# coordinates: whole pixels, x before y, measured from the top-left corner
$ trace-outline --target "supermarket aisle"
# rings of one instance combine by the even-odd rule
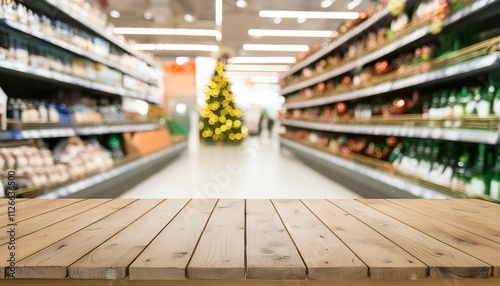
[[[276,139],[250,138],[240,146],[206,146],[197,142],[190,142],[190,148],[171,164],[121,196],[123,198],[358,198],[356,194],[313,170],[299,161],[287,150],[280,150],[279,145]]]

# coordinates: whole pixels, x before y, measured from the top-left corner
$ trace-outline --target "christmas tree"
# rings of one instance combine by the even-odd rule
[[[231,90],[231,86],[224,73],[225,63],[225,59],[217,61],[215,71],[210,81],[205,89],[205,99],[206,101],[200,110],[201,119],[199,124],[200,136],[203,141],[208,141],[215,142],[219,141],[239,143],[248,135],[248,129],[243,125],[242,118],[242,113],[237,107],[235,103],[234,95]]]

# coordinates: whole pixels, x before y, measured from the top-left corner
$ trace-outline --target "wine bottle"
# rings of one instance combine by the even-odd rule
[[[441,118],[447,118],[452,116],[452,109],[448,101],[448,93],[444,90],[441,95],[440,102],[439,112]]]
[[[429,109],[428,114],[430,119],[435,119],[439,118],[439,110],[440,100],[439,96],[437,92],[434,92],[432,95],[432,101],[431,106]]]
[[[496,95],[494,101],[494,105],[493,110],[494,108],[494,115],[496,116],[500,116],[500,88],[498,88],[496,92]]]
[[[477,113],[479,117],[484,118],[488,117],[492,112],[493,103],[495,96],[495,88],[494,84],[490,81],[489,85],[484,91],[484,93],[477,104]]]
[[[471,101],[469,101],[466,107],[466,116],[470,116],[477,115],[478,113],[478,105],[481,101],[482,97],[481,92],[481,88],[479,87],[475,87],[477,88],[474,88]]]
[[[456,106],[460,106],[459,105],[457,102],[458,98],[457,97],[456,90],[451,90],[448,99],[449,115],[447,116],[451,117],[455,117],[456,116],[455,112]],[[451,120],[447,120],[444,124],[445,127],[451,127],[454,125],[452,121]]]
[[[496,158],[494,166],[492,170],[492,174],[490,186],[490,197],[491,197],[495,199],[499,199],[500,197],[500,148],[496,148],[498,149],[496,153]]]
[[[477,159],[474,165],[471,169],[471,173],[472,177],[470,183],[465,185],[467,194],[478,195],[483,195],[489,193],[489,189],[490,181],[487,173],[486,166],[486,144],[479,144],[478,149]]]
[[[463,116],[471,114],[475,111],[476,107],[476,103],[473,99],[473,94],[469,91],[467,87],[463,87],[461,93],[461,99],[460,103],[463,108],[464,112]]]
[[[442,156],[440,164],[443,166],[443,170],[438,180],[442,185],[450,185],[452,184],[452,180],[457,162],[457,159],[455,155],[456,151],[456,147],[454,142],[450,141],[447,141],[444,146],[444,150],[445,152],[444,156]]]
[[[470,156],[468,150],[464,150],[464,153],[461,155],[454,172],[452,179],[452,189],[456,191],[460,191],[461,192],[466,190],[466,186],[470,185],[471,179],[471,171],[469,166]]]

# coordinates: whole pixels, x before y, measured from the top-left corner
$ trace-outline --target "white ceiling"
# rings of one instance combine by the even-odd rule
[[[357,12],[365,10],[376,4],[375,0],[365,0],[353,10],[349,10],[345,7],[350,0],[336,0],[333,5],[325,9],[320,7],[321,0],[247,0],[249,6],[245,8],[238,8],[235,0],[223,0],[223,10],[222,41],[218,43],[214,37],[186,36],[162,36],[140,35],[127,35],[126,37],[142,44],[152,43],[169,44],[207,44],[218,45],[222,48],[230,48],[236,55],[255,56],[295,56],[298,52],[287,52],[241,51],[244,43],[257,44],[302,44],[309,45],[322,39],[318,38],[278,37],[267,37],[255,38],[248,35],[248,29],[269,29],[336,30],[345,20],[308,19],[304,24],[298,24],[296,19],[283,19],[280,24],[275,24],[272,18],[262,18],[257,14],[261,10],[323,11],[353,11]],[[110,6],[105,11],[116,10],[121,13],[120,19],[109,18],[116,27],[143,27],[166,28],[215,29],[215,0],[109,0]],[[170,59],[177,56],[218,56],[209,52],[181,51],[155,51],[154,54],[163,59]],[[192,14],[197,19],[192,23],[187,23],[184,19],[185,14]],[[144,12],[150,12],[154,18],[150,21],[144,19]],[[97,0],[90,0],[91,3],[96,5]]]

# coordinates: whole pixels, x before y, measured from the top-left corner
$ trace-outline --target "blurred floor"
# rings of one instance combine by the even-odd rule
[[[155,174],[121,196],[123,198],[269,198],[330,198],[347,199],[358,198],[358,195],[317,172],[305,165],[286,149],[281,149],[275,135],[272,139],[265,133],[260,137],[251,137],[239,146],[227,146],[223,145],[209,146],[199,143],[195,136],[191,136],[189,149],[159,172]]]

